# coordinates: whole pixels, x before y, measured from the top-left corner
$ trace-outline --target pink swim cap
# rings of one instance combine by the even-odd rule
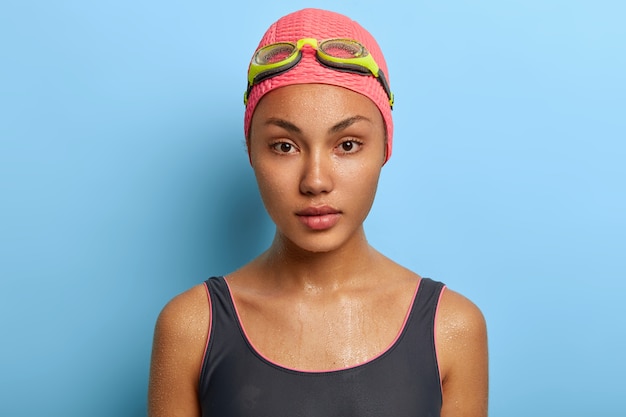
[[[279,75],[267,79],[254,86],[249,95],[244,117],[244,129],[246,137],[248,137],[252,116],[257,105],[262,97],[272,90],[289,85],[318,83],[343,87],[364,95],[374,102],[381,112],[386,126],[387,138],[386,161],[391,156],[393,127],[389,98],[378,80],[373,76],[365,76],[328,68],[319,63],[312,55],[303,54],[302,60],[293,68]],[[335,38],[353,39],[364,45],[387,78],[389,74],[382,52],[373,36],[356,22],[343,15],[328,11],[308,8],[286,15],[270,26],[260,42],[257,49],[278,42],[295,42],[304,38],[314,38],[318,41]]]

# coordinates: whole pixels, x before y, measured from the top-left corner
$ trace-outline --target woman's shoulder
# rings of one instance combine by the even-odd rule
[[[443,291],[438,310],[438,324],[443,331],[459,333],[478,331],[485,328],[485,319],[480,309],[471,300],[459,293],[447,287]]]
[[[171,356],[175,352],[183,358],[193,358],[197,361],[202,358],[210,324],[210,308],[207,293],[204,284],[199,284],[173,297],[162,309],[156,321],[154,334],[153,355],[159,351],[166,352]]]
[[[174,331],[179,337],[185,337],[185,332],[190,332],[192,337],[196,332],[201,331],[206,332],[206,325],[208,324],[210,313],[206,288],[204,284],[199,284],[177,295],[168,302],[162,309],[157,320],[157,329]]]
[[[173,415],[174,411],[188,415],[200,415],[197,404],[196,389],[199,378],[200,366],[204,353],[208,333],[210,309],[204,285],[197,285],[171,299],[160,312],[155,328],[150,370],[149,397],[149,409],[148,414],[152,416]]]
[[[488,383],[488,362],[487,331],[484,317],[480,309],[469,299],[457,292],[446,288],[442,293],[436,319],[435,332],[436,347],[444,395],[448,399],[444,403],[444,409],[441,415],[460,415],[462,410],[475,410],[474,415],[486,415]]]
[[[446,288],[441,296],[435,326],[435,342],[443,391],[444,403],[440,415],[470,415],[487,416],[488,380],[488,366],[487,329],[483,315],[479,308],[470,300],[457,292]]]

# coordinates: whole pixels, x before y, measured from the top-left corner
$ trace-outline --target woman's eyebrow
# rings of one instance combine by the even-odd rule
[[[366,121],[371,122],[371,120],[364,116],[358,115],[356,116],[350,117],[336,124],[329,129],[329,133],[337,133],[360,121]]]
[[[270,118],[264,123],[267,125],[274,125],[282,128],[288,131],[295,133],[301,133],[301,129],[294,124],[290,122],[283,119],[275,118]]]

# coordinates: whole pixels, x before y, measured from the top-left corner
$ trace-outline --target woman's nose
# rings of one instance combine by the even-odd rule
[[[322,151],[310,152],[303,161],[300,183],[300,193],[314,195],[331,192],[333,188],[332,164],[331,156],[324,155]]]

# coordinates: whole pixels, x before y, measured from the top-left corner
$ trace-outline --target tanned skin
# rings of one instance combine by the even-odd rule
[[[267,94],[255,110],[248,144],[251,161],[265,206],[276,225],[275,239],[269,249],[250,263],[226,277],[243,326],[252,344],[268,359],[286,367],[305,370],[337,369],[359,365],[377,356],[388,347],[400,331],[420,279],[418,275],[385,257],[368,244],[362,225],[373,202],[385,154],[385,133],[383,120],[376,106],[366,97],[340,87],[306,84],[280,88]],[[198,285],[172,299],[161,312],[156,324],[150,375],[148,416],[153,417],[196,417],[201,416],[197,390],[210,321],[209,303],[204,285]],[[445,288],[436,317],[436,349],[443,391],[442,417],[487,417],[488,365],[486,325],[480,310],[464,296]],[[301,219],[302,209],[322,206],[338,211],[338,218]],[[321,231],[310,227],[325,227],[326,222],[332,226]]]

